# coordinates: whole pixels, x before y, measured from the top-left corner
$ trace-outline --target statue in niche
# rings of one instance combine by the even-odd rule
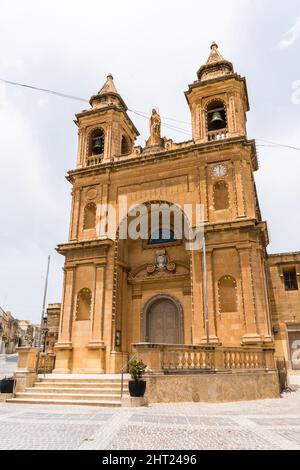
[[[159,114],[156,109],[152,109],[152,114],[150,118],[150,136],[148,140],[146,142],[146,146],[161,146],[163,142],[162,138],[161,137],[161,119]]]

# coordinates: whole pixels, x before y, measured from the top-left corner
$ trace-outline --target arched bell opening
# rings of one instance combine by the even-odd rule
[[[227,119],[226,106],[222,101],[218,100],[213,100],[215,101],[210,102],[207,108],[206,114],[207,116],[207,128],[209,132],[215,131],[222,130],[227,128]]]

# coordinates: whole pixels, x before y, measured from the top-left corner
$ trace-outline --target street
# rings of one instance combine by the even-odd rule
[[[31,405],[0,403],[0,449],[62,449],[66,450],[77,449],[96,449],[116,450],[130,449],[159,450],[248,449],[252,450],[275,449],[300,449],[300,391],[286,394],[281,399],[219,404],[160,404],[138,409],[86,407],[75,406]]]

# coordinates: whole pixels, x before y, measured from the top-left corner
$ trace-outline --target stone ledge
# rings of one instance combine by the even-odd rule
[[[12,393],[0,393],[0,402],[6,402],[6,400],[10,399],[14,396],[13,395]]]
[[[124,396],[126,397],[122,397],[121,402],[122,407],[137,407],[148,406],[148,400],[144,397],[136,397]]]

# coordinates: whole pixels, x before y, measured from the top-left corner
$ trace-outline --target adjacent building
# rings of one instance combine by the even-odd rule
[[[0,306],[0,353],[10,354],[15,352],[18,345],[19,340],[19,336],[18,321],[12,316],[11,312],[3,310]]]
[[[300,251],[293,253],[272,254],[268,256],[267,262],[268,272],[269,294],[272,318],[272,324],[277,356],[285,358],[290,377],[291,382],[296,381],[296,375],[298,375],[298,382],[300,385],[300,293],[299,289],[300,275]]]

